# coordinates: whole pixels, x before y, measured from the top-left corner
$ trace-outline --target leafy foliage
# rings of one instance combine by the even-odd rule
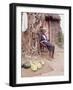
[[[60,32],[62,31],[58,32],[57,36],[56,43],[59,47],[63,47],[64,43],[64,36],[62,32]]]

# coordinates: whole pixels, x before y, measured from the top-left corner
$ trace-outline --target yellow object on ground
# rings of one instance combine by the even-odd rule
[[[42,68],[42,64],[41,63],[37,63],[37,68],[40,69]]]
[[[41,63],[43,66],[45,63],[45,62],[41,60],[40,64]]]
[[[38,69],[36,64],[31,64],[31,70],[33,71],[37,71],[37,69]]]

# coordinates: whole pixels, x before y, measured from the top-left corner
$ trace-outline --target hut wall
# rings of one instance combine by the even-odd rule
[[[32,13],[27,13],[28,19],[28,27],[26,31],[24,32],[22,32],[22,51],[23,51],[27,54],[31,54],[36,55],[40,54],[38,53],[41,52],[39,40],[37,33],[40,32],[40,27],[43,26],[41,27],[46,28],[46,33],[48,40],[49,38],[51,43],[55,44],[55,41],[57,34],[60,30],[60,22],[48,20],[49,21],[45,21],[45,16],[46,14]],[[43,53],[44,52],[46,51],[47,53],[49,52],[45,49],[43,49]]]

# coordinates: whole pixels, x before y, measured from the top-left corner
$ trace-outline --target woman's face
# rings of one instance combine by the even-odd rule
[[[46,32],[46,30],[43,30],[44,35]]]

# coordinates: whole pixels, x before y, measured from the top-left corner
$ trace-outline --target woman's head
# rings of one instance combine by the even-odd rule
[[[44,33],[42,34],[46,33],[46,29],[42,28],[40,29],[41,33]]]

